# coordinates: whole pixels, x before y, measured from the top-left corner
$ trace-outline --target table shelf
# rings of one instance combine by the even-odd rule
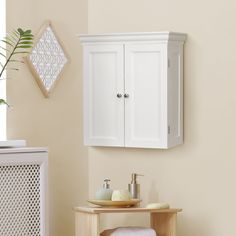
[[[124,208],[119,208],[89,207],[74,207],[75,214],[76,226],[76,236],[99,236],[100,232],[100,214],[113,213],[150,213],[150,227],[154,229],[158,236],[176,236],[176,229],[177,213],[182,211],[182,209],[151,209],[138,207]]]

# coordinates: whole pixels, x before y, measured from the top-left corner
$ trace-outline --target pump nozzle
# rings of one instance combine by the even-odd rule
[[[103,188],[108,189],[110,188],[110,184],[108,183],[112,180],[108,179],[104,179]]]
[[[131,184],[137,184],[137,176],[143,176],[145,175],[134,173],[132,173],[132,177]]]

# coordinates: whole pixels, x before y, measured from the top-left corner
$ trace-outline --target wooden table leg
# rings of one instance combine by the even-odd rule
[[[99,236],[99,214],[95,214],[79,212],[74,213],[76,214],[75,218],[76,220],[75,224],[76,230],[76,236]]]
[[[150,213],[150,221],[151,227],[155,230],[157,235],[160,236],[176,236],[176,226],[177,214],[175,213],[170,213],[166,214],[160,213]]]

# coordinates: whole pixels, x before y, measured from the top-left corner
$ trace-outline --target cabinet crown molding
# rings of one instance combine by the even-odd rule
[[[140,41],[164,41],[162,42],[175,41],[182,42],[184,43],[187,37],[187,35],[183,33],[174,32],[168,31],[165,31],[161,32],[142,32],[122,33],[116,33],[98,34],[90,35],[86,34],[78,35],[82,43],[104,42],[115,42]]]

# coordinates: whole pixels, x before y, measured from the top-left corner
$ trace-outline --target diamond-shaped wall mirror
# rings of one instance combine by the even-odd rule
[[[54,88],[56,84],[61,77],[61,75],[65,67],[69,60],[69,58],[59,39],[56,35],[55,31],[52,26],[52,24],[48,21],[43,26],[35,37],[34,45],[31,51],[28,55],[26,59],[33,75],[35,77],[38,84],[45,97],[49,97],[50,94]]]

